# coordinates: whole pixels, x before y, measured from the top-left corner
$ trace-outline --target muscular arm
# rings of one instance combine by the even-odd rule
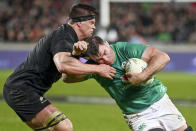
[[[170,60],[169,56],[165,53],[157,49],[150,47],[148,47],[144,52],[141,59],[147,62],[148,64],[147,68],[145,68],[142,72],[137,74],[138,73],[132,73],[130,72],[126,73],[126,75],[128,79],[129,82],[133,85],[138,85],[147,80],[157,73],[158,72],[162,70],[169,62]]]
[[[112,77],[114,76],[115,72],[116,72],[114,68],[110,67],[109,65],[101,64],[102,65],[85,64],[76,59],[72,57],[70,57],[70,53],[66,52],[60,52],[56,54],[53,59],[56,66],[59,72],[64,73],[75,75],[84,75],[91,74],[95,73],[107,78],[112,79],[113,79]]]
[[[144,79],[144,80],[148,80],[147,79],[163,69],[169,62],[170,61],[170,57],[164,52],[157,49],[156,48],[148,47],[144,52],[142,56],[142,59],[148,63],[148,65],[146,69],[142,72]]]

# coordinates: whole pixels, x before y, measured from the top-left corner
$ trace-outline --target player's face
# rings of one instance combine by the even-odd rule
[[[91,59],[92,59],[100,64],[104,64],[111,65],[114,63],[115,58],[115,54],[111,47],[110,47],[108,42],[105,42],[104,45],[99,45],[99,52],[98,56],[92,56]]]
[[[84,38],[86,38],[92,36],[95,29],[95,19],[90,20],[81,22],[82,24],[81,28],[81,32],[83,33]]]

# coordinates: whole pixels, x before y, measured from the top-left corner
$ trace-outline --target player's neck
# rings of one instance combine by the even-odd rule
[[[68,23],[74,30],[76,33],[80,42],[81,40],[85,39],[85,36],[81,34],[84,34],[80,32],[82,31],[79,30],[79,28],[76,28],[78,27],[73,25],[75,24],[72,24]]]

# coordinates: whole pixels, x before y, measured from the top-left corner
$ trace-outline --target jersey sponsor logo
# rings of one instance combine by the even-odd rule
[[[182,115],[178,115],[178,120],[182,121],[183,119]]]
[[[47,101],[44,97],[40,97],[40,102],[43,103]]]
[[[165,86],[161,85],[160,90],[160,92],[166,92],[166,90]]]
[[[142,131],[148,126],[144,123],[142,123],[138,128],[139,131]]]

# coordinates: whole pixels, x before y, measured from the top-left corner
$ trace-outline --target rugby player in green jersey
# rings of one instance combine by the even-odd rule
[[[93,74],[80,76],[74,76],[63,74],[62,78],[64,82],[74,82],[83,81],[88,79],[93,78],[105,89],[116,102],[122,111],[125,119],[130,127],[133,131],[190,131],[193,129],[189,126],[187,126],[185,119],[175,106],[171,101],[166,93],[167,89],[160,81],[155,78],[152,83],[144,86],[141,85],[141,83],[147,80],[160,71],[167,65],[170,60],[169,56],[165,53],[157,49],[140,44],[136,44],[125,42],[118,42],[115,44],[109,45],[109,42],[104,42],[99,36],[94,36],[87,40],[89,44],[86,53],[90,58],[99,64],[107,64],[111,66],[116,69],[116,74],[113,79],[104,78],[97,74]],[[138,73],[125,72],[124,65],[130,58],[138,58],[143,60],[147,62],[148,64],[147,68],[142,71],[144,72]],[[128,82],[124,82],[122,78],[125,74],[126,75]],[[75,45],[74,49],[81,48],[82,46]]]

